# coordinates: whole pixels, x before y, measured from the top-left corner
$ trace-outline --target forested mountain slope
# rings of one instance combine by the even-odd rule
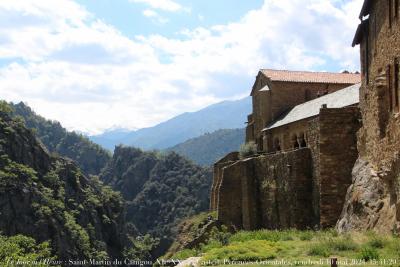
[[[50,152],[55,152],[65,157],[68,157],[75,161],[85,174],[99,174],[101,170],[111,158],[111,153],[82,135],[73,132],[69,132],[58,123],[60,122],[48,120],[38,115],[28,106],[22,102],[18,104],[12,104],[13,112],[13,117],[19,116],[23,118],[27,127],[34,129],[36,134]]]
[[[228,153],[234,151],[239,151],[240,145],[244,143],[245,139],[245,129],[223,129],[211,133],[207,133],[201,136],[194,138],[188,140],[183,143],[177,145],[166,150],[169,151],[173,151],[177,153],[190,159],[197,164],[205,166],[210,166]]]
[[[210,169],[201,168],[175,153],[164,154],[152,152],[144,152],[136,148],[119,146],[115,149],[113,158],[101,175],[101,180],[116,190],[120,191],[127,202],[127,220],[135,225],[140,233],[148,233],[155,237],[160,238],[164,251],[174,236],[174,228],[178,223],[182,219],[208,209],[209,203],[209,192],[211,184],[211,173]]]
[[[4,102],[0,102],[0,213],[3,217],[0,221],[0,232],[5,235],[10,236],[21,234],[33,237],[37,242],[49,241],[54,254],[61,259],[86,258],[100,259],[108,257],[121,257],[127,243],[125,228],[123,198],[110,188],[102,186],[98,181],[88,178],[83,174],[73,161],[49,154],[45,146],[34,136],[34,131],[26,128],[22,119],[10,117],[11,108]]]

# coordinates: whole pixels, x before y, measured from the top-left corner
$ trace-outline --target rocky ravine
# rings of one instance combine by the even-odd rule
[[[38,140],[31,130],[27,129],[21,120],[10,118],[7,112],[0,110],[0,213],[2,218],[0,222],[0,231],[6,235],[22,234],[33,237],[39,242],[50,241],[54,253],[61,259],[120,257],[123,250],[125,240],[124,225],[124,211],[122,199],[119,195],[110,189],[105,188],[95,181],[84,176],[78,167],[70,160],[50,155],[46,148]]]

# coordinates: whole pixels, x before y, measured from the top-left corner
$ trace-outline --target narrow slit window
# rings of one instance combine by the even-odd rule
[[[399,58],[395,58],[394,67],[394,82],[395,100],[396,106],[399,111],[399,104],[400,86],[399,76],[400,74],[400,67]]]
[[[392,87],[391,70],[391,65],[388,65],[386,68],[386,78],[388,94],[389,106],[389,110],[392,111],[393,109],[393,100]]]
[[[398,18],[399,14],[400,0],[394,0],[394,9],[395,7],[394,14],[395,18]]]
[[[376,55],[377,51],[377,35],[378,37],[377,28],[377,22],[378,18],[375,14],[374,19],[374,24],[373,22],[374,29],[373,34],[374,38],[373,36],[374,48],[374,55]]]
[[[392,26],[392,22],[393,10],[393,0],[388,0],[388,7],[389,17],[388,15],[389,19],[389,28],[393,27]]]

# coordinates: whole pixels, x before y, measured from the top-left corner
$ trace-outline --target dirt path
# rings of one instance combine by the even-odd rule
[[[190,258],[189,258],[181,262],[177,265],[175,266],[178,267],[182,267],[193,266],[197,267],[199,266],[199,262],[201,258],[202,257],[192,257]]]

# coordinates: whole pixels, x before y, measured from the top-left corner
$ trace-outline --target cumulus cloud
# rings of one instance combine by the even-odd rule
[[[0,96],[9,101],[26,101],[40,114],[48,118],[59,120],[70,129],[93,133],[98,133],[110,127],[136,128],[147,127],[185,111],[193,111],[222,100],[240,98],[248,94],[254,78],[259,68],[270,68],[320,70],[338,71],[342,69],[358,70],[358,51],[350,45],[357,23],[357,16],[363,0],[266,0],[260,9],[250,11],[236,22],[207,28],[184,29],[172,38],[157,34],[128,38],[111,25],[104,23],[72,0],[15,0],[11,1],[0,1],[0,59],[11,63],[0,67]],[[145,2],[153,8],[174,11],[176,7],[167,7],[172,1],[131,0]],[[157,19],[158,13],[151,9],[143,10],[143,15]]]
[[[184,9],[180,4],[174,1],[170,0],[129,0],[130,2],[135,3],[140,3],[145,4],[155,9],[158,9],[166,11],[174,12],[179,11]]]

